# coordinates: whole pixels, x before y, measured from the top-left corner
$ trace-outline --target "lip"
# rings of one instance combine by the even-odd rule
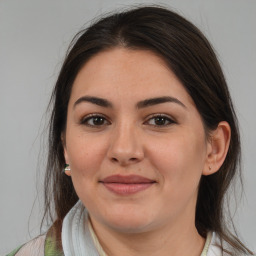
[[[120,175],[113,175],[107,177],[100,181],[108,190],[116,194],[121,195],[131,195],[147,189],[149,188],[156,183],[156,181],[148,178],[137,175],[130,175],[126,176]]]

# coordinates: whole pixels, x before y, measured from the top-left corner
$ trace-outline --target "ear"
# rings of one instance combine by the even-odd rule
[[[61,135],[61,139],[64,153],[65,163],[68,164],[69,164],[69,159],[67,150],[66,146],[65,135],[63,132]],[[65,173],[67,176],[71,176],[71,172],[70,169],[68,170],[65,169]]]
[[[202,174],[205,175],[210,175],[218,171],[222,165],[226,157],[230,143],[231,131],[229,124],[225,121],[223,121],[219,123],[217,128],[211,133],[209,141],[207,143],[207,157],[204,168]]]

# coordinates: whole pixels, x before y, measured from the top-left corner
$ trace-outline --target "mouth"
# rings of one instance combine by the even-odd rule
[[[113,175],[107,177],[100,181],[98,182],[105,186],[108,190],[116,194],[121,195],[129,195],[134,194],[147,189],[151,187],[152,185],[156,184],[156,181],[141,176],[135,175],[130,175],[126,176],[120,175]]]

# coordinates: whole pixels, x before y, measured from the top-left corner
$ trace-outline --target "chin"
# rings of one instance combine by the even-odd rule
[[[105,224],[106,225],[111,228],[123,233],[136,233],[145,232],[149,230],[152,223],[154,223],[150,216],[143,214],[143,212],[142,211],[138,212],[134,212],[130,210],[131,211],[121,212],[115,212],[111,211],[111,214],[108,216],[105,215],[103,220]]]

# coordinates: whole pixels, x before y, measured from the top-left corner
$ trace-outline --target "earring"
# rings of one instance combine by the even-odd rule
[[[69,164],[65,164],[65,166],[63,170],[63,171],[66,175],[70,175],[71,168],[70,168]]]

